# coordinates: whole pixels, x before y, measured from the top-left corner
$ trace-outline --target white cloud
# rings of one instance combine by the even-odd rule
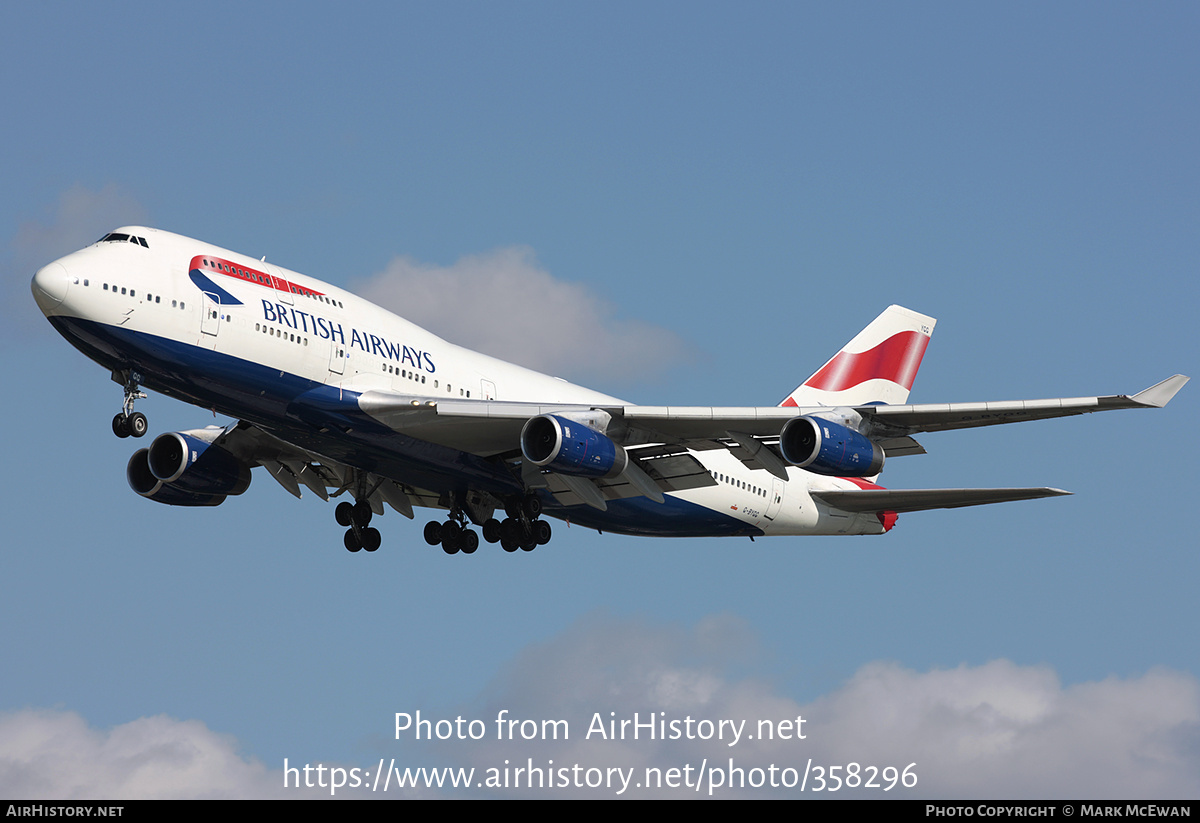
[[[744,770],[792,767],[802,774],[809,757],[814,765],[914,766],[919,783],[913,790],[859,790],[858,796],[994,798],[1140,798],[1193,797],[1200,793],[1200,684],[1193,675],[1159,669],[1129,680],[1113,678],[1063,687],[1053,669],[1001,661],[919,673],[885,661],[865,665],[843,686],[806,705],[796,702],[760,679],[732,674],[748,660],[744,648],[754,646],[754,636],[740,619],[718,614],[689,630],[632,620],[588,619],[557,638],[527,649],[486,692],[479,706],[462,714],[492,722],[502,708],[510,719],[568,719],[572,738],[566,742],[489,742],[441,746],[441,753],[482,770],[502,764],[566,765],[635,767],[640,780],[646,767],[728,766],[730,759]],[[756,735],[758,720],[783,721],[804,717],[805,740],[742,740],[732,747],[724,740],[620,740],[584,739],[592,718],[632,720],[636,711],[640,719],[746,720],[745,734]],[[762,797],[770,788],[717,789],[715,797]],[[694,795],[693,790],[631,789],[634,797]],[[517,792],[532,797],[548,796],[546,789]],[[604,788],[584,793],[611,797],[614,791]],[[780,788],[777,794],[798,795],[798,790]]]
[[[862,751],[888,762],[917,761],[926,795],[949,797],[1055,797],[1138,798],[1195,797],[1200,790],[1200,684],[1189,674],[1158,669],[1131,680],[1112,678],[1064,687],[1049,667],[1022,667],[1002,659],[984,665],[919,673],[889,662],[866,665],[843,688],[804,708],[813,718],[812,734],[833,763],[863,757]]]
[[[81,716],[69,711],[26,710],[0,716],[0,796],[36,799],[144,799],[251,798],[291,796],[282,791],[282,771],[271,772],[260,762],[240,756],[234,738],[213,732],[198,720],[181,721],[164,716],[146,717],[103,731],[91,728]]]
[[[555,375],[577,379],[638,380],[657,374],[687,357],[687,345],[672,332],[643,321],[617,318],[611,304],[582,284],[561,281],[540,267],[531,248],[512,247],[464,257],[446,268],[422,263],[408,257],[396,257],[385,269],[357,289],[363,296],[459,345]]]
[[[844,684],[810,703],[798,703],[761,678],[737,673],[759,667],[756,636],[744,621],[729,615],[713,615],[690,627],[595,615],[517,655],[471,706],[423,714],[426,719],[482,720],[487,734],[479,741],[404,740],[385,756],[399,769],[441,766],[475,768],[474,783],[486,781],[491,769],[516,781],[515,769],[531,765],[551,779],[578,765],[607,781],[610,768],[634,769],[627,797],[709,796],[709,789],[637,787],[649,769],[668,770],[739,767],[747,784],[774,766],[801,776],[810,758],[813,766],[875,766],[912,767],[919,780],[914,788],[840,790],[837,797],[1162,799],[1200,796],[1200,683],[1190,674],[1157,668],[1139,677],[1062,685],[1052,668],[1001,661],[919,673],[892,662],[868,663]],[[150,716],[101,732],[72,712],[28,710],[0,716],[0,795],[52,799],[115,798],[239,798],[299,796],[297,789],[282,789],[283,774],[239,753],[236,739],[211,731],[201,722]],[[629,728],[624,739],[585,738],[592,722],[632,720],[691,721],[692,739],[662,739],[633,738]],[[567,795],[615,796],[617,790],[606,785],[592,789],[410,790],[365,795],[375,797],[508,794],[539,798]],[[570,739],[522,740],[497,740],[495,718],[519,721],[567,720]],[[713,797],[800,796],[798,788],[729,786],[727,775]],[[746,720],[735,746],[726,725],[722,739],[699,739],[700,721]],[[789,739],[758,739],[760,719],[788,732]],[[818,781],[812,771],[805,797],[828,797],[811,791]],[[805,739],[794,738],[800,716]]]

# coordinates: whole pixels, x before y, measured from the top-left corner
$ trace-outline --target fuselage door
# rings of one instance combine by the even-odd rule
[[[205,298],[202,303],[201,329],[203,334],[215,336],[218,334],[222,312],[222,307],[218,296],[208,292],[204,292]]]
[[[769,520],[774,520],[781,506],[784,493],[786,487],[786,483],[778,478],[772,476],[771,488],[769,492],[769,499],[765,514],[765,517]]]
[[[282,272],[276,267],[264,263],[264,269],[272,277],[272,285],[274,286],[277,298],[280,302],[286,305],[294,305],[294,299],[291,290],[291,284],[282,277]]]
[[[331,348],[329,366],[329,370],[331,374],[342,375],[344,371],[346,359],[346,345],[335,338],[331,338],[330,341]]]
[[[496,400],[496,388],[494,383],[491,380],[481,379],[481,396],[483,400]]]

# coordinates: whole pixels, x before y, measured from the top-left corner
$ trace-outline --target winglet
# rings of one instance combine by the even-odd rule
[[[1163,408],[1189,380],[1188,376],[1177,374],[1134,395],[1130,399],[1144,406]]]

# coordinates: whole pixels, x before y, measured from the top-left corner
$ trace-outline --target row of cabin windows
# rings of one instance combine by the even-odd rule
[[[240,268],[227,263],[207,259],[203,259],[203,264],[208,267],[271,287],[278,288],[271,277],[260,272]],[[288,290],[296,294],[320,300],[328,304],[343,308],[342,303],[325,295],[316,293],[286,281],[280,281],[288,283]]]
[[[281,338],[287,341],[296,343],[304,346],[308,346],[308,338],[289,332],[285,333],[280,329],[266,324],[256,323],[255,326],[256,331],[261,331],[262,333]],[[216,316],[215,310],[212,316]]]
[[[412,371],[399,368],[391,364],[385,363],[382,370],[386,373],[401,376],[422,384],[426,382],[426,376]]]
[[[144,300],[148,303],[161,304],[161,295],[154,295],[147,293]],[[136,289],[121,286],[119,289],[120,294],[132,297],[136,297]],[[103,290],[110,291],[114,294],[118,294],[118,287],[116,284],[103,283]],[[171,307],[184,309],[186,304],[182,301],[171,300]],[[88,281],[84,280],[83,286],[88,286]]]
[[[400,368],[388,363],[383,363],[383,369],[384,373],[400,376],[410,379],[423,384],[426,383],[426,375]],[[461,397],[470,398],[470,391],[460,387],[459,393]],[[439,388],[439,380],[433,380],[433,388]],[[448,393],[452,393],[452,386],[448,383],[446,388]]]
[[[399,368],[389,363],[383,363],[383,369],[384,373],[400,376],[410,379],[423,384],[426,383],[426,375]],[[470,398],[470,391],[460,387],[459,393],[460,397]],[[439,388],[439,380],[433,380],[433,388]],[[447,392],[452,394],[452,387],[450,383],[447,383]]]
[[[747,491],[764,498],[768,496],[766,490],[724,474],[717,472],[710,472],[714,479],[734,486]]]

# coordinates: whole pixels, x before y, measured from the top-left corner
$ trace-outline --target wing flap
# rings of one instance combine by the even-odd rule
[[[643,492],[623,474],[613,478],[592,479],[573,477],[553,472],[540,472],[541,480],[535,485],[548,489],[560,503],[566,506],[587,504],[599,508],[590,489],[579,488],[580,483],[587,483],[598,492],[604,500],[612,500],[643,496]],[[686,453],[647,457],[639,450],[636,464],[663,493],[676,492],[709,486],[716,484],[707,470],[694,456]]]

